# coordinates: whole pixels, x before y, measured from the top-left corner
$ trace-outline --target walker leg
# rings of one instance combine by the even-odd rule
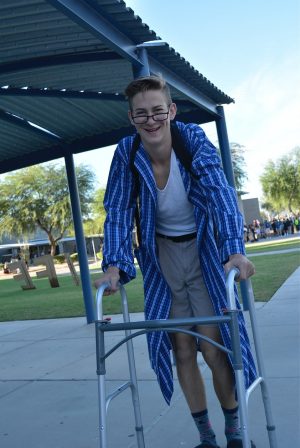
[[[261,344],[259,334],[254,303],[254,296],[252,287],[251,283],[248,279],[246,283],[248,299],[248,307],[250,318],[252,330],[254,344],[257,362],[258,373],[262,380],[260,383],[262,396],[265,412],[267,427],[270,448],[276,448],[278,447],[275,428],[274,422],[272,414],[270,395],[266,379],[265,366],[264,368],[263,355],[261,349]]]
[[[132,400],[134,412],[135,420],[135,426],[138,448],[145,448],[144,436],[142,422],[138,389],[138,385],[134,355],[133,343],[132,340],[128,340],[126,344],[127,348],[127,352],[129,369],[131,382],[131,386]],[[127,297],[125,290],[122,286],[120,289],[121,294],[123,315],[124,322],[130,322]],[[125,330],[126,337],[130,335],[130,330]]]
[[[248,414],[246,398],[245,391],[245,386],[244,381],[243,370],[235,370],[236,385],[237,391],[239,410],[240,424],[243,444],[243,448],[251,448],[251,444],[250,439],[248,423]]]
[[[100,448],[107,448],[107,432],[106,411],[106,399],[105,384],[105,380],[104,375],[98,375],[98,386],[99,408],[99,436]]]
[[[137,438],[138,448],[145,448],[145,446],[143,430],[141,414],[139,397],[137,379],[134,359],[133,352],[133,345],[131,339],[127,344],[127,349],[129,364],[130,375],[131,381],[131,386],[132,400],[135,418],[135,422],[136,426],[135,425],[136,434]]]
[[[241,346],[239,330],[238,317],[238,311],[230,308],[227,312],[231,315],[231,320],[229,325],[230,329],[232,348],[232,362],[235,374],[236,385],[239,410],[240,423],[242,436],[243,448],[251,448],[251,445],[249,431],[249,425],[246,392],[243,369],[243,364]]]
[[[96,361],[97,365],[98,387],[98,396],[99,418],[99,443],[100,448],[107,448],[107,423],[106,419],[107,415],[106,408],[106,401],[105,378],[105,373],[106,375],[104,352],[105,353],[104,339],[104,335],[103,331],[101,331],[99,322],[95,322],[96,338]]]
[[[274,422],[272,414],[270,399],[270,395],[268,389],[268,387],[265,381],[262,381],[260,385],[261,387],[262,397],[264,405],[265,412],[267,425],[266,428],[267,428],[269,441],[270,448],[276,448],[278,447],[275,428]]]
[[[251,448],[251,445],[248,426],[248,413],[245,384],[243,370],[243,363],[239,328],[238,315],[239,312],[236,308],[234,288],[234,281],[237,270],[233,268],[229,273],[227,278],[226,287],[228,306],[227,314],[230,314],[231,319],[229,324],[232,348],[232,363],[235,375],[237,394],[239,409],[240,423],[242,436],[243,448]]]

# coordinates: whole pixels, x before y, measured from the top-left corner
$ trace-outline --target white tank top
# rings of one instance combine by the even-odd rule
[[[195,232],[196,229],[193,206],[189,201],[184,186],[180,171],[177,162],[176,155],[172,149],[169,176],[166,186],[162,190],[157,187],[157,197],[158,201],[156,217],[156,232],[164,235],[173,236],[178,236]]]

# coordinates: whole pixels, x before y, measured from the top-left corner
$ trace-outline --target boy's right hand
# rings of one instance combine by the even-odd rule
[[[103,283],[109,283],[110,285],[110,289],[106,288],[103,294],[105,296],[111,295],[118,291],[119,289],[119,281],[120,279],[119,268],[118,268],[114,266],[109,266],[106,272],[98,279],[94,282],[94,286],[98,289]]]

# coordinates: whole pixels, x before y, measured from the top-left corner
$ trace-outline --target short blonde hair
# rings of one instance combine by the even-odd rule
[[[127,86],[125,90],[125,94],[129,102],[130,108],[132,108],[132,100],[135,95],[141,92],[152,90],[160,90],[165,96],[168,104],[172,104],[172,100],[170,90],[166,82],[162,77],[156,76],[147,76],[145,77],[138,78],[134,80]]]

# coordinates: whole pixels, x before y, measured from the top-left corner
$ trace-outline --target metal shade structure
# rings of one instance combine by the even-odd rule
[[[0,8],[0,173],[72,154],[117,143],[120,138],[132,131],[127,118],[127,103],[123,94],[124,88],[133,78],[133,71],[143,70],[145,64],[141,60],[140,55],[144,48],[141,44],[159,39],[123,1],[111,0],[82,1],[1,0]],[[166,43],[158,45],[147,45],[150,73],[163,75],[170,85],[173,98],[178,106],[178,120],[202,123],[215,120],[218,114],[216,106],[234,101],[212,84]]]
[[[84,241],[73,159],[73,154],[115,144],[124,136],[132,132],[127,116],[127,102],[123,92],[125,87],[134,77],[144,74],[161,74],[169,84],[172,96],[178,107],[177,119],[185,122],[192,121],[196,123],[216,122],[223,163],[228,162],[228,176],[231,183],[230,174],[230,154],[222,105],[232,103],[232,99],[215,86],[194,68],[167,43],[163,41],[121,0],[21,0],[1,0],[0,8],[0,174],[32,165],[64,157],[66,163],[78,252],[82,252],[79,259],[83,284],[90,283]],[[91,286],[84,290],[85,303],[91,303]],[[87,312],[90,323],[93,312],[89,304]]]

